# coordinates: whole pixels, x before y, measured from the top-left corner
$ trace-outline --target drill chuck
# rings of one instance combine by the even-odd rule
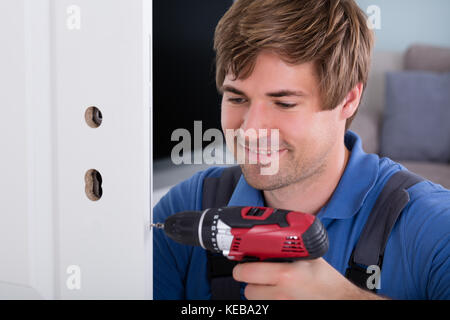
[[[168,217],[164,223],[164,230],[167,236],[168,236],[175,241],[182,244],[196,246],[200,246],[200,241],[198,233],[200,220],[201,216],[198,211],[186,211],[177,213]]]

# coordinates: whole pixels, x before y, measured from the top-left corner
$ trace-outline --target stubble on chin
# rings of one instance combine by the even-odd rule
[[[288,164],[280,165],[278,172],[273,175],[261,175],[261,165],[257,164],[248,164],[240,165],[245,179],[249,185],[258,190],[267,191],[272,191],[284,188],[294,184],[306,182],[321,174],[325,171],[326,165],[325,159],[321,159],[318,161],[313,161],[309,159],[298,160],[292,159]]]

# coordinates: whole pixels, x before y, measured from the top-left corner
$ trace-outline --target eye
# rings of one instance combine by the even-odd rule
[[[227,101],[233,104],[242,104],[246,102],[247,101],[243,98],[230,98],[226,99],[229,100]]]
[[[291,108],[296,106],[296,104],[292,104],[280,102],[276,102],[276,106],[277,105],[283,108]]]

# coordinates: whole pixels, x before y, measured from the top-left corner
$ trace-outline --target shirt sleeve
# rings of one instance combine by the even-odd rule
[[[404,226],[404,240],[406,252],[409,262],[411,273],[417,288],[421,292],[424,299],[443,299],[448,300],[450,297],[450,191],[442,188],[434,188],[432,192],[424,194],[416,199],[409,205],[408,214],[410,217],[408,224]],[[431,186],[431,182],[425,182]]]

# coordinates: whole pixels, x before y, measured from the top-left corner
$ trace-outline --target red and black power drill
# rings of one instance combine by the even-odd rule
[[[243,261],[290,261],[302,259],[313,259],[323,256],[328,249],[328,237],[325,229],[319,219],[312,215],[304,213],[264,207],[234,207],[212,208],[202,211],[185,211],[169,216],[163,224],[159,223],[151,225],[155,227],[162,228],[169,237],[180,244],[199,246],[211,251],[221,253],[230,260]]]

